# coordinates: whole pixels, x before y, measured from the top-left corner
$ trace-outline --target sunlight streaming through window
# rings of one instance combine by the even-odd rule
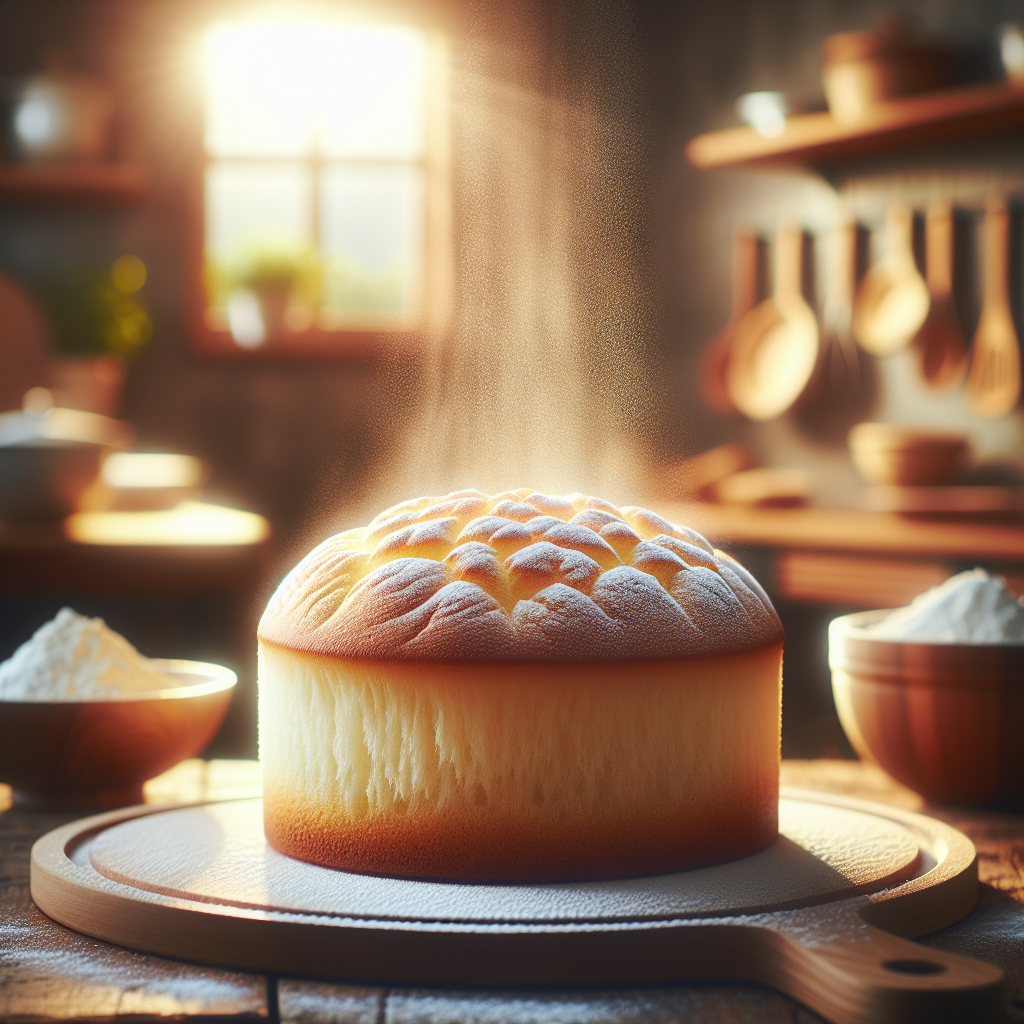
[[[315,328],[330,331],[407,322],[421,304],[425,191],[424,40],[421,31],[406,27],[262,21],[249,23],[216,22],[207,29],[205,59],[206,86],[205,265],[209,325],[233,331],[237,343],[249,348]]]

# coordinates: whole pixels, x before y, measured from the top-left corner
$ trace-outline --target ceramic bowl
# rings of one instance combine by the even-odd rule
[[[151,659],[172,680],[166,689],[130,694],[123,699],[75,702],[0,701],[0,780],[13,786],[15,801],[43,806],[94,809],[122,806],[142,802],[142,783],[203,750],[217,733],[228,710],[237,677],[230,669],[213,664],[179,660]]]
[[[848,438],[851,457],[860,475],[869,485],[932,486],[948,483],[967,468],[970,452],[968,438],[962,433],[945,432],[913,426],[883,423],[861,423],[851,429]]]
[[[891,776],[933,802],[978,806],[1021,806],[1024,799],[1024,645],[980,645],[911,643],[871,638],[862,628],[885,617],[887,610],[851,614],[834,620],[829,627],[829,655],[835,704],[848,740],[862,758],[875,762]]]
[[[98,477],[103,459],[112,451],[125,447],[131,442],[132,432],[128,425],[107,417],[78,410],[51,407],[37,411],[27,410],[0,414],[0,519],[12,521],[58,521],[78,508],[83,496]]]
[[[0,447],[0,519],[15,522],[38,521],[58,521],[78,508],[81,498],[98,476],[102,460],[109,449],[99,445],[87,443],[64,442],[58,443]]]

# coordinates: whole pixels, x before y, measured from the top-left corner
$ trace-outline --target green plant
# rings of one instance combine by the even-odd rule
[[[279,290],[289,290],[297,284],[304,274],[300,258],[292,255],[267,253],[255,257],[237,274],[236,281],[237,285],[257,292]]]
[[[313,253],[252,248],[230,273],[231,282],[234,287],[251,289],[256,292],[295,290],[304,293],[318,290],[320,273],[319,262]]]
[[[146,278],[146,269],[136,256],[121,256],[107,272],[99,272],[79,264],[70,265],[56,278],[39,288],[39,296],[50,326],[54,346],[61,354],[76,355],[116,354],[128,358],[136,356],[151,338],[153,326],[140,292]]]

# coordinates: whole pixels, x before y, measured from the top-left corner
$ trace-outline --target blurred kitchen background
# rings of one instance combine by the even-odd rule
[[[1019,404],[1024,278],[1024,0],[919,0],[894,7],[866,0],[723,0],[715,4],[645,0],[436,0],[278,5],[190,0],[0,0],[0,410],[13,413],[0,422],[0,659],[64,604],[103,617],[147,655],[222,661],[240,672],[239,697],[212,752],[236,757],[255,753],[255,622],[279,578],[315,543],[414,493],[527,486],[643,504],[697,528],[745,561],[771,592],[787,628],[783,753],[793,758],[850,754],[831,703],[825,624],[839,612],[898,605],[958,570],[982,564],[1024,591],[1024,419]]]

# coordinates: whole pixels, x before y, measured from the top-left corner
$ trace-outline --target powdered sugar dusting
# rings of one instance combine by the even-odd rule
[[[261,639],[297,650],[352,658],[471,661],[598,661],[706,655],[759,649],[782,641],[782,627],[768,597],[745,570],[695,532],[640,508],[621,508],[580,493],[559,497],[524,490],[490,497],[476,493],[410,501],[383,512],[365,533],[351,532],[322,543],[286,578],[269,605],[258,630]]]
[[[106,626],[103,620],[79,615],[69,608],[63,608],[52,621],[45,624],[6,661],[0,664],[0,699],[10,701],[62,702],[67,701],[112,700],[135,692],[164,689],[175,685],[173,679],[157,669],[124,638]]]

